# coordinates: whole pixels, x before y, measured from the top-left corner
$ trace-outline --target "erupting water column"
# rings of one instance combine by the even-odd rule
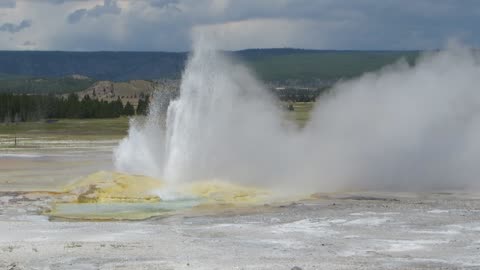
[[[148,114],[147,124],[141,127],[132,122],[128,137],[122,141],[116,152],[116,166],[121,170],[140,173],[162,178],[171,183],[177,183],[198,180],[215,179],[230,180],[240,182],[256,182],[267,176],[254,169],[259,166],[263,168],[276,166],[275,157],[280,155],[283,150],[277,146],[284,142],[281,134],[285,132],[285,121],[281,110],[264,86],[253,77],[245,66],[237,63],[225,53],[218,51],[204,39],[198,39],[183,75],[180,90],[180,97],[170,103],[165,124],[160,123],[158,102],[153,102],[153,110]]]

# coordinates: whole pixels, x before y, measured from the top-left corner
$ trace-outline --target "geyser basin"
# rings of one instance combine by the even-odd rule
[[[46,214],[54,218],[80,219],[89,220],[139,220],[190,209],[221,206],[250,206],[265,203],[270,196],[269,192],[257,188],[234,185],[230,183],[221,181],[208,181],[194,182],[173,187],[165,184],[160,180],[145,176],[124,174],[124,173],[101,171],[88,176],[64,188],[62,199],[54,203],[52,209]]]

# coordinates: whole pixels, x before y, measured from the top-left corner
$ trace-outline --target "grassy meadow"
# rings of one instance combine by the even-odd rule
[[[49,137],[53,139],[62,139],[66,140],[83,139],[91,140],[100,139],[119,139],[127,135],[129,121],[129,117],[118,117],[120,118],[96,119],[61,119],[51,122],[44,121],[28,122],[23,122],[12,124],[0,124],[0,135],[5,138],[11,138],[12,142],[15,136],[19,139],[23,137]],[[296,121],[301,127],[308,121],[310,112],[313,106],[313,102],[297,102],[293,104],[295,111],[287,111],[287,117]]]
[[[291,119],[296,121],[299,125],[299,126],[303,127],[310,117],[310,113],[313,108],[314,104],[314,102],[296,102],[294,103],[293,104],[294,110],[288,112],[288,117]]]
[[[82,138],[85,139],[121,138],[127,134],[129,122],[128,117],[118,117],[120,118],[98,119],[61,119],[50,123],[46,121],[28,122],[23,122],[12,124],[0,124],[0,134],[10,136],[15,136],[19,137],[26,136],[30,137],[35,136],[49,136],[68,139]]]

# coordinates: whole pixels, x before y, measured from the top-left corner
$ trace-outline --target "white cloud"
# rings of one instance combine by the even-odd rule
[[[196,26],[193,30],[194,35],[205,35],[217,41],[217,46],[222,49],[235,50],[246,48],[294,47],[309,48],[328,48],[330,43],[328,37],[332,33],[336,31],[340,31],[347,26],[341,23],[324,22],[320,22],[312,20],[276,19],[251,19],[247,20],[216,24]]]

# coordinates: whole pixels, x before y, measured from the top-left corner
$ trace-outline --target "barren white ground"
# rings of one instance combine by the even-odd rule
[[[42,209],[49,206],[49,196],[33,197],[23,193],[9,192],[18,188],[25,191],[34,186],[48,188],[67,181],[61,177],[67,175],[67,167],[71,168],[71,177],[110,165],[110,149],[84,160],[77,154],[36,152],[29,156],[22,152],[6,153],[0,159],[4,167],[0,173],[0,186],[4,191],[0,192],[0,269],[291,269],[296,266],[302,269],[480,269],[480,194],[455,192],[447,193],[366,193],[330,194],[314,200],[257,207],[248,210],[228,209],[206,215],[194,212],[170,215],[144,221],[102,222],[79,222],[50,220],[41,214]],[[35,178],[35,172],[39,172],[40,178]]]
[[[239,212],[234,209],[226,210],[214,215],[176,215],[144,221],[130,222],[79,222],[51,221],[36,213],[44,202],[28,200],[25,196],[4,193],[1,197],[0,228],[0,269],[94,269],[290,269],[295,266],[309,269],[480,269],[480,204],[478,198],[463,194],[431,194],[427,195],[401,194],[375,194],[376,197],[340,195],[330,198],[287,205],[260,207],[247,212]]]

